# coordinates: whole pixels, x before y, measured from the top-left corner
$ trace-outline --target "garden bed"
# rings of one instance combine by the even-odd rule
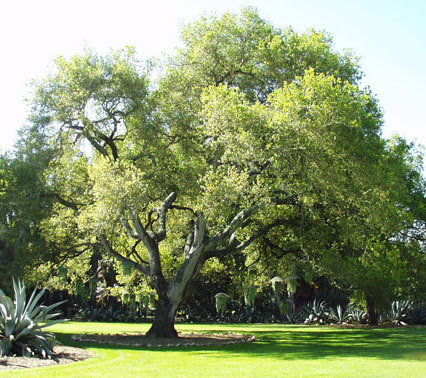
[[[101,344],[106,344],[123,346],[146,347],[171,347],[194,346],[212,346],[234,344],[238,344],[256,341],[255,336],[230,333],[218,334],[179,333],[178,338],[171,338],[161,339],[149,338],[142,334],[116,334],[112,335],[108,334],[88,334],[72,336],[72,340],[78,342],[89,342]]]
[[[46,359],[34,357],[20,357],[14,356],[0,357],[0,371],[5,370],[12,370],[24,368],[30,368],[57,365],[61,365],[84,360],[93,356],[93,353],[84,349],[60,345],[53,347],[53,359]]]

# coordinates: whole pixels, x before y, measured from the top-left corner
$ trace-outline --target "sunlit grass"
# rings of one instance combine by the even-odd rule
[[[17,371],[2,374],[11,374],[18,377],[44,377],[48,376],[63,377],[205,377],[279,377],[287,376],[340,377],[424,377],[426,373],[426,328],[352,329],[345,329],[326,327],[291,326],[277,325],[226,325],[182,324],[177,326],[179,331],[188,332],[226,332],[247,333],[255,335],[258,341],[250,344],[203,347],[147,348],[118,347],[86,343],[78,345],[92,351],[95,357],[85,361],[62,366]],[[69,322],[52,327],[60,341],[66,344],[75,345],[71,340],[71,335],[81,333],[131,333],[146,332],[149,324],[99,323]]]

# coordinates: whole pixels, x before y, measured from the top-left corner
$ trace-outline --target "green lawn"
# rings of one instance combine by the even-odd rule
[[[287,376],[338,377],[426,377],[426,328],[352,329],[339,329],[328,327],[273,325],[200,325],[183,324],[176,327],[182,332],[224,332],[229,331],[254,334],[259,341],[249,344],[214,347],[179,347],[168,349],[118,347],[90,344],[80,345],[94,352],[95,357],[85,361],[57,367],[39,368],[2,373],[1,376],[13,375],[15,377],[69,377],[223,377],[283,377]],[[52,327],[61,342],[71,345],[78,345],[71,342],[70,335],[80,333],[122,333],[145,332],[148,328],[148,324],[141,324],[68,322]]]

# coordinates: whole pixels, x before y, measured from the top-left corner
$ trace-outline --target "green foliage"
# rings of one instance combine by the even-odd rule
[[[215,295],[216,303],[216,309],[218,314],[222,316],[225,314],[226,310],[227,304],[230,298],[230,296],[224,293],[218,293]]]
[[[265,101],[270,93],[282,86],[284,82],[290,82],[297,76],[303,75],[306,69],[312,68],[319,72],[341,77],[345,80],[356,81],[360,76],[355,58],[349,54],[339,55],[333,50],[331,37],[324,33],[312,31],[300,35],[290,28],[283,30],[274,27],[263,19],[251,7],[242,10],[240,15],[226,14],[220,17],[205,17],[184,27],[182,31],[183,48],[180,49],[172,64],[165,85],[174,85],[179,91],[185,88],[192,97],[201,87],[216,86],[220,84],[240,88],[251,101]]]
[[[273,276],[291,277],[292,273],[312,283],[311,271],[351,291],[359,303],[371,297],[379,308],[397,298],[412,298],[425,287],[424,231],[426,199],[417,150],[401,139],[388,141],[381,138],[382,115],[376,99],[358,85],[361,74],[355,57],[334,51],[331,36],[314,30],[301,35],[290,29],[280,30],[264,20],[249,7],[237,15],[203,18],[182,28],[182,46],[154,80],[150,80],[151,62],[141,62],[131,47],[101,56],[91,51],[68,58],[58,57],[54,71],[35,85],[32,105],[30,137],[21,141],[22,159],[16,161],[16,167],[24,167],[22,176],[9,169],[10,162],[4,159],[0,171],[8,173],[2,183],[0,206],[7,207],[5,223],[11,239],[4,237],[0,228],[0,242],[12,240],[3,250],[23,258],[18,246],[22,229],[26,248],[31,250],[46,246],[49,252],[41,255],[52,263],[34,272],[45,277],[58,260],[68,269],[67,278],[48,278],[53,288],[76,287],[77,278],[86,283],[98,271],[93,262],[114,258],[117,287],[108,290],[119,298],[123,289],[136,296],[153,285],[157,291],[159,303],[167,299],[169,283],[188,282],[200,271],[208,279],[223,273],[231,290],[240,291],[242,285],[263,283]],[[190,265],[187,247],[194,241],[194,227],[205,222],[201,244],[224,237],[215,247],[203,249],[199,262]],[[48,198],[39,212],[34,199],[12,207],[27,195],[35,182],[36,199]],[[244,276],[247,265],[258,264],[261,272],[254,282],[246,282]],[[228,227],[238,214],[250,214],[233,229]],[[172,192],[174,198],[163,217],[160,211]],[[181,281],[183,268],[194,267],[194,273]],[[296,292],[297,279],[288,280],[288,292]],[[28,218],[17,214],[25,210],[24,204],[31,205]],[[24,178],[12,191],[16,177]]]
[[[270,281],[272,284],[273,291],[276,293],[278,292],[279,294],[283,288],[283,282],[285,282],[285,280],[277,276],[273,278]]]
[[[250,307],[254,308],[255,303],[255,299],[256,295],[257,287],[252,285],[245,285],[243,289],[244,293],[244,300],[246,305]]]
[[[52,310],[65,302],[59,302],[49,306],[38,305],[38,303],[46,289],[37,292],[36,288],[27,302],[24,283],[19,280],[17,282],[13,279],[13,284],[15,296],[13,301],[0,290],[0,356],[15,355],[20,355],[29,357],[37,355],[45,358],[47,357],[52,358],[51,351],[54,341],[54,335],[42,330],[64,320],[57,320],[51,321],[51,319],[57,317],[61,313],[51,313]]]
[[[29,135],[22,135],[26,143],[25,147],[13,156],[0,156],[0,263],[0,285],[4,288],[10,288],[13,274],[22,275],[35,268],[43,261],[54,256],[53,249],[46,243],[41,234],[39,226],[41,220],[49,214],[53,202],[46,185],[43,181],[43,173],[46,168],[53,153],[51,146],[47,144],[43,145],[45,139],[43,135],[34,135],[28,130]]]
[[[123,274],[127,276],[130,275],[131,271],[131,265],[127,263],[123,263],[122,266],[122,268]]]

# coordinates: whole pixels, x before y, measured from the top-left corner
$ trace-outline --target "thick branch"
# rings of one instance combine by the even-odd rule
[[[244,241],[240,243],[234,241],[234,239],[230,239],[230,242],[226,248],[221,249],[213,250],[208,253],[208,258],[215,257],[219,257],[235,253],[243,250],[246,248],[256,240],[265,235],[272,229],[285,223],[285,222],[278,220],[264,227],[249,238]]]
[[[105,148],[98,143],[94,138],[88,135],[86,135],[86,137],[94,148],[98,150],[103,156],[108,157],[108,154]]]
[[[193,244],[194,238],[194,230],[191,230],[187,237],[184,249],[184,257],[186,257],[188,255]],[[191,223],[192,227],[194,226],[194,222],[192,220]]]
[[[208,241],[208,249],[213,249],[224,240],[231,238],[232,234],[240,227],[244,224],[247,219],[254,214],[259,211],[260,207],[259,205],[255,205],[251,207],[243,210],[239,212],[225,229],[224,231],[218,233]]]
[[[105,250],[112,256],[121,262],[126,263],[130,265],[135,269],[147,276],[149,276],[150,272],[148,266],[142,266],[142,265],[131,260],[123,256],[112,248],[112,247],[108,242],[105,236],[104,234],[100,235],[100,240]]]
[[[159,230],[155,233],[155,237],[157,241],[163,241],[166,236],[166,223],[167,213],[170,207],[177,197],[177,193],[176,192],[172,192],[166,199],[162,204],[160,209],[159,210],[159,219],[160,223]]]
[[[134,226],[139,239],[144,243],[148,250],[152,248],[154,240],[154,235],[147,231],[146,230],[143,226],[140,220],[138,215],[135,210],[130,210],[130,217]]]
[[[171,204],[170,209],[174,209],[181,210],[190,211],[193,215],[198,216],[198,214],[191,208],[183,206],[177,205],[172,205]]]
[[[121,220],[121,222],[129,236],[134,239],[141,240],[139,237],[138,233],[133,229],[126,218],[122,217]]]
[[[190,280],[199,270],[205,261],[204,255],[205,249],[205,238],[206,222],[203,214],[201,213],[195,222],[194,229],[188,237],[187,240],[187,244],[185,247],[185,256],[184,261],[178,270],[174,278],[169,287],[168,294],[174,308],[177,308],[181,301],[185,290]]]
[[[204,240],[206,227],[206,223],[205,218],[203,213],[201,213],[197,218],[197,219],[195,223],[194,232],[193,243],[191,249],[195,249],[199,247],[202,243]]]
[[[155,234],[144,229],[138,216],[135,210],[131,210],[130,215],[136,231],[140,239],[144,244],[147,249],[149,258],[150,272],[150,276],[153,280],[153,283],[157,290],[160,286],[162,287],[167,285],[162,272],[161,261],[158,247],[158,243],[155,237]]]
[[[78,210],[78,204],[74,202],[67,200],[56,193],[50,193],[45,196],[48,196],[52,197],[55,199],[61,204],[64,206],[76,211]]]

